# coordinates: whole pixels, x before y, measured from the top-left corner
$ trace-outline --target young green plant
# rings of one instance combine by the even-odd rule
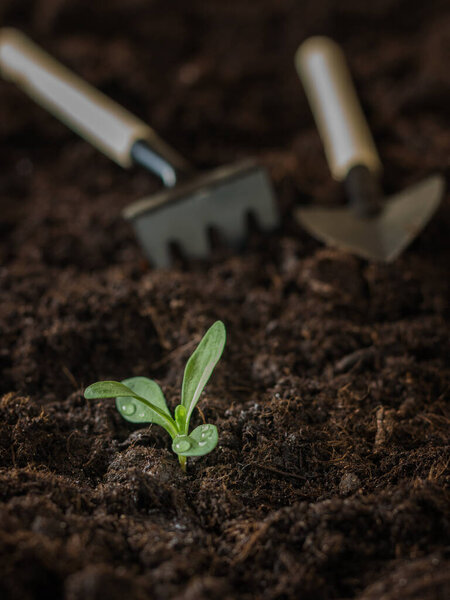
[[[191,416],[203,390],[223,352],[226,340],[225,325],[220,321],[216,321],[208,330],[186,364],[181,393],[181,403],[175,408],[174,419],[169,410],[162,390],[156,382],[145,377],[133,377],[121,381],[103,381],[95,383],[86,388],[84,395],[86,399],[116,398],[116,408],[125,420],[134,423],[154,423],[163,427],[172,438],[172,449],[178,456],[181,467],[185,472],[187,457],[205,455],[214,449],[218,441],[217,427],[210,424],[200,425],[189,434],[189,427]]]

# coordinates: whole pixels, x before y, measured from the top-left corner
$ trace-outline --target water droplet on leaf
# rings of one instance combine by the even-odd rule
[[[207,443],[207,441],[200,441],[198,442],[199,446],[205,446]]]
[[[201,438],[204,439],[209,439],[214,435],[214,431],[212,427],[208,425],[203,425],[202,428]]]
[[[122,403],[121,409],[124,414],[127,415],[131,416],[132,415],[136,412],[136,407],[133,402]]]
[[[176,450],[180,452],[184,452],[188,451],[191,447],[191,443],[187,440],[179,440],[175,445]]]

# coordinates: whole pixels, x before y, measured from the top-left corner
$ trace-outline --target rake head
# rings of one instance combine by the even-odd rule
[[[224,240],[233,247],[241,247],[247,236],[247,218],[249,214],[254,216],[262,230],[272,230],[280,223],[272,186],[264,168],[250,160],[236,165],[219,168],[205,175],[198,176],[186,183],[182,183],[173,188],[135,202],[124,210],[124,217],[132,223],[139,240],[147,256],[156,267],[168,267],[171,261],[170,250],[171,242],[179,245],[183,253],[190,258],[205,258],[209,252],[208,228],[216,228]]]

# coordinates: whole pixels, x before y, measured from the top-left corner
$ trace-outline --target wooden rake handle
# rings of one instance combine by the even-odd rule
[[[133,148],[137,143],[144,142],[145,148],[153,153],[154,166],[144,165],[163,178],[162,172],[164,165],[168,168],[175,165],[174,169],[185,169],[186,162],[174,151],[165,144],[150,127],[59,63],[19,31],[12,28],[2,28],[0,32],[0,72],[4,78],[14,82],[33,99],[111,159],[125,168],[130,167],[134,161]]]
[[[307,39],[297,50],[295,60],[297,71],[305,89],[325,150],[326,156],[333,177],[339,181],[344,181],[350,170],[356,166],[365,166],[374,175],[380,174],[382,166],[374,142],[362,110],[341,48],[329,38],[320,36]]]

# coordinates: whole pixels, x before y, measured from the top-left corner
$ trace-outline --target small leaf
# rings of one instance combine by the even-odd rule
[[[181,404],[176,407],[175,412],[175,421],[177,425],[179,432],[184,432],[186,423],[186,408],[182,405]]]
[[[123,418],[133,423],[155,423],[165,427],[166,425],[164,420],[148,406],[135,398],[123,396],[116,397],[116,406]],[[167,406],[165,398],[159,385],[154,381],[145,377],[132,377],[122,381],[122,383],[134,392],[138,396],[147,400],[165,412],[170,419],[172,417]]]
[[[225,345],[226,337],[226,332],[224,324],[220,321],[216,321],[207,331],[197,348],[191,356],[186,365],[182,387],[182,398],[181,403],[185,407],[187,412],[185,429],[184,433],[187,433],[190,419],[194,408],[198,401],[202,392],[222,354]]]
[[[92,384],[85,389],[84,396],[87,399],[114,398],[120,395],[130,395],[134,397],[134,393],[129,393],[131,390],[123,384],[115,381],[103,381]]]
[[[135,409],[145,406],[147,410],[144,417],[139,417],[138,421],[131,422],[153,422],[162,425],[169,433],[173,438],[177,433],[176,424],[170,415],[163,396],[163,403],[158,393],[153,385],[151,387],[151,393],[148,386],[132,383],[137,379],[147,379],[138,377],[125,380],[130,386],[114,381],[108,381],[98,382],[91,385],[86,389],[84,394],[86,399],[111,398],[119,398],[123,400],[121,405],[116,404],[119,411],[127,420],[131,420],[135,411],[131,409],[129,400],[133,399]],[[154,394],[151,401],[146,396],[142,396],[136,391],[131,389],[131,386],[138,388],[147,395]],[[151,414],[151,419],[147,421],[147,416]],[[156,399],[156,403],[152,402]],[[127,400],[126,404],[123,402]]]
[[[205,424],[194,429],[190,435],[179,435],[175,437],[172,443],[172,450],[177,454],[183,456],[201,456],[209,453],[216,447],[218,440],[218,435],[217,428],[213,425]]]
[[[218,439],[218,433],[216,425],[204,424],[197,427],[190,433],[190,437],[197,441],[202,448],[206,446],[209,448],[208,453],[217,445]]]

